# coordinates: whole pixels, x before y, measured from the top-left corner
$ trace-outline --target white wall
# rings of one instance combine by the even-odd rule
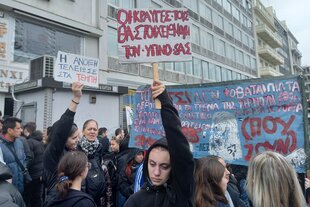
[[[75,116],[75,122],[78,126],[78,127],[82,128],[84,122],[89,119],[95,119],[98,123],[99,127],[105,127],[109,129],[114,129],[118,128],[120,124],[119,115],[119,95],[114,95],[99,93],[96,94],[97,100],[96,104],[89,103],[89,95],[94,93],[84,91],[82,98],[78,107],[77,112]],[[68,92],[57,91],[54,93],[53,113],[53,123],[58,120],[63,113],[67,109],[72,98],[72,93],[68,91]]]
[[[119,119],[119,114],[120,96],[106,93],[98,93],[86,91],[83,91],[83,95],[77,110],[75,117],[75,122],[78,126],[78,127],[82,128],[84,122],[88,119],[95,119],[98,123],[100,127],[104,127],[108,128],[111,132],[118,128],[121,122]],[[37,102],[36,122],[38,130],[43,130],[44,112],[44,88],[39,91],[35,92],[25,92],[22,94],[15,95],[18,100],[22,100],[26,104],[34,102]],[[56,90],[53,95],[52,118],[52,123],[58,120],[68,107],[73,97],[72,92],[68,90],[69,91],[64,91]],[[97,102],[94,104],[89,103],[89,94],[96,94]],[[21,103],[16,104],[17,109],[20,107]],[[20,111],[17,115],[17,117],[21,117]]]

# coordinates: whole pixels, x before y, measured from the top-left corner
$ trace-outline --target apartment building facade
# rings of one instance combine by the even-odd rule
[[[254,5],[255,17],[255,24],[257,36],[257,42],[258,64],[258,68],[260,77],[269,76],[279,76],[283,74],[279,71],[279,66],[283,64],[285,59],[277,53],[276,49],[282,47],[282,43],[281,39],[277,33],[277,29],[275,25],[274,18],[273,7],[267,7],[267,8],[263,5],[261,1],[256,0]]]
[[[108,0],[106,28],[108,40],[108,46],[109,50],[107,51],[108,65],[107,83],[115,83],[128,86],[133,89],[142,84],[149,83],[152,76],[152,69],[150,64],[135,64],[121,65],[118,63],[117,44],[117,26],[116,17],[118,8],[135,9],[154,8],[163,9],[184,8],[188,9],[192,25],[191,28],[191,43],[193,56],[192,61],[184,62],[164,62],[159,64],[160,79],[171,84],[186,84],[233,80],[252,78],[258,76],[256,59],[255,36],[253,22],[253,13],[252,2],[247,0],[240,1],[234,0],[186,0],[181,1],[175,0],[146,0],[142,1],[132,0],[126,1]],[[132,77],[137,77],[137,81],[132,82]],[[121,75],[115,75],[121,73]]]
[[[192,61],[182,62],[165,62],[159,63],[159,72],[160,80],[167,84],[186,84],[227,81],[254,78],[267,75],[283,75],[279,66],[284,64],[284,59],[276,50],[284,45],[277,34],[277,29],[273,14],[258,1],[248,0],[128,0],[124,1],[116,0],[94,0],[86,1],[64,0],[1,0],[0,5],[0,102],[0,109],[4,114],[21,116],[24,105],[34,99],[30,96],[42,96],[45,101],[36,104],[36,110],[42,113],[48,112],[46,116],[53,116],[45,125],[53,122],[62,112],[58,107],[62,104],[50,105],[45,105],[49,102],[53,102],[56,97],[64,103],[68,96],[69,91],[67,86],[58,86],[62,89],[49,88],[36,94],[31,90],[39,90],[31,88],[26,92],[23,88],[32,85],[30,68],[32,68],[31,60],[44,56],[53,58],[44,58],[46,64],[54,65],[52,61],[58,50],[99,59],[100,63],[99,83],[103,86],[99,96],[108,101],[117,110],[105,110],[101,117],[113,117],[113,127],[122,124],[123,91],[124,87],[128,87],[130,91],[134,91],[138,86],[151,83],[152,73],[151,64],[120,64],[118,60],[117,41],[117,12],[119,8],[132,9],[146,9],[150,8],[163,9],[188,8],[191,24],[191,35]],[[288,45],[297,45],[290,55],[298,54],[297,46],[298,42],[290,41],[288,37]],[[15,94],[8,93],[9,85],[16,85]],[[41,75],[42,81],[36,80],[39,85],[48,74],[46,70]],[[56,90],[67,91],[60,95],[55,94]],[[85,102],[90,102],[92,94],[88,94]],[[98,109],[93,110],[88,114],[97,113]],[[111,90],[118,87],[122,90]],[[89,111],[92,107],[86,106]],[[42,105],[43,109],[39,109]]]

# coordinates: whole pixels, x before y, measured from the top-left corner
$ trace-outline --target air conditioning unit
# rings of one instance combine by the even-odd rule
[[[43,56],[32,60],[31,59],[30,66],[30,80],[35,80],[40,79],[44,77],[53,77],[53,70],[55,57],[46,55]]]

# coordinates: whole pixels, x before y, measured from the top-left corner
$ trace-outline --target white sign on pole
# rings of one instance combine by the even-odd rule
[[[95,87],[99,87],[99,60],[95,58],[81,56],[79,55],[67,53],[58,50],[57,58],[55,63],[54,72],[54,78],[56,81],[60,81],[68,83],[72,83],[76,81],[80,82],[87,86]]]
[[[137,63],[173,61],[188,61],[192,60],[190,37],[190,27],[189,14],[186,9],[180,9],[166,10],[162,9],[142,10],[132,10],[118,9],[118,54],[120,63]]]

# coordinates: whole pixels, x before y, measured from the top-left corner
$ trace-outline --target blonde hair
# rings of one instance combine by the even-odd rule
[[[247,190],[254,207],[305,207],[305,201],[301,187],[298,181],[297,175],[293,167],[283,156],[276,152],[266,151],[254,157],[250,162],[247,178]]]

